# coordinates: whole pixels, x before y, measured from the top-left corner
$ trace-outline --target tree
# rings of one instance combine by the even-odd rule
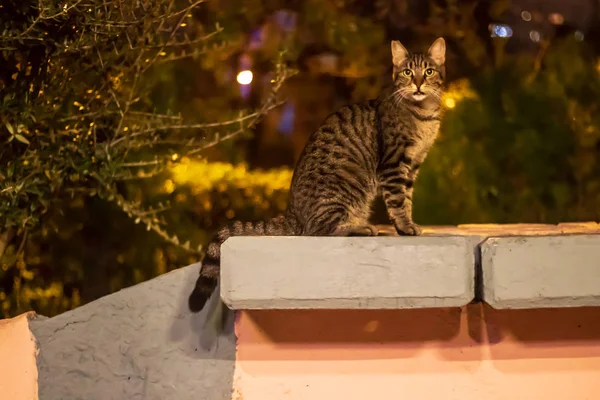
[[[183,158],[197,158],[217,144],[241,135],[257,124],[261,116],[280,104],[277,93],[283,82],[292,72],[286,68],[281,55],[272,66],[270,90],[253,111],[240,104],[231,104],[214,119],[208,112],[192,118],[173,111],[168,101],[161,104],[155,100],[163,72],[180,60],[192,59],[215,60],[232,45],[222,37],[223,29],[220,25],[201,23],[203,0],[125,1],[76,0],[61,4],[47,0],[31,0],[3,5],[0,21],[5,28],[0,37],[2,54],[1,85],[2,89],[0,135],[0,247],[3,270],[24,270],[24,249],[29,235],[38,233],[41,219],[62,213],[69,199],[94,198],[112,204],[135,221],[181,250],[193,255],[200,251],[167,230],[164,218],[160,214],[169,204],[153,204],[131,197],[131,187],[159,175]],[[16,277],[6,273],[4,279]],[[7,251],[11,241],[15,244]]]
[[[471,80],[458,83],[449,89],[448,98],[453,108],[449,109],[443,123],[441,138],[429,156],[415,189],[416,218],[433,223],[516,222],[551,223],[600,220],[600,161],[597,156],[600,149],[600,120],[598,112],[600,93],[599,59],[588,42],[579,42],[573,36],[553,41],[541,49],[539,54],[508,57],[497,68],[487,70]]]
[[[135,3],[99,2],[68,3],[66,9],[52,9],[50,2],[29,3],[4,9],[3,17],[12,24],[1,40],[8,49],[5,59],[43,49],[53,70],[70,69],[95,73],[82,79],[82,74],[57,76],[53,92],[70,93],[69,97],[56,99],[46,87],[44,99],[61,103],[43,119],[53,122],[56,115],[79,122],[51,128],[66,131],[94,122],[97,131],[102,126],[105,143],[121,140],[109,150],[121,149],[120,158],[111,153],[110,164],[106,156],[94,167],[113,167],[105,181],[118,183],[97,188],[89,180],[73,182],[62,180],[58,189],[38,197],[52,200],[52,204],[35,213],[10,205],[13,214],[15,209],[35,217],[25,230],[11,224],[10,233],[19,233],[4,254],[5,273],[0,272],[0,285],[13,302],[4,301],[5,313],[11,314],[30,307],[51,315],[112,291],[197,260],[197,253],[182,249],[178,237],[185,237],[197,244],[206,243],[211,232],[231,218],[253,219],[270,217],[284,208],[291,170],[265,173],[213,162],[199,164],[193,160],[201,153],[209,160],[232,160],[237,163],[245,158],[245,141],[227,142],[222,139],[249,137],[241,133],[254,126],[260,144],[267,128],[256,118],[278,104],[271,94],[292,74],[283,61],[290,60],[309,70],[309,75],[334,76],[326,83],[331,89],[351,76],[351,89],[360,97],[377,89],[377,83],[359,79],[376,77],[385,63],[379,61],[388,51],[375,45],[383,39],[383,29],[368,17],[358,17],[354,2],[333,3],[322,0],[306,2],[264,2],[240,1],[195,3],[163,1],[136,11],[126,9]],[[249,98],[240,95],[239,87],[231,82],[241,68],[252,68],[255,76]],[[206,176],[175,180],[177,165],[183,160],[182,167],[224,179],[218,184],[205,186]],[[16,58],[1,70],[8,88],[17,94],[16,80],[27,85],[25,74],[14,77]],[[166,239],[167,245],[121,217],[123,209]],[[284,90],[286,97],[298,98],[296,89],[308,81],[302,78]],[[90,82],[103,89],[89,93],[102,98],[86,104]],[[153,204],[168,203],[173,203],[161,214],[147,208]],[[14,102],[14,110],[35,108],[22,99]],[[48,29],[53,29],[50,43],[41,43],[40,36]],[[37,73],[45,86],[54,75]],[[191,140],[202,127],[206,140]],[[140,64],[143,72],[137,82],[135,65]],[[120,113],[132,97],[132,102],[123,119]],[[211,121],[235,123],[206,127]],[[85,55],[89,61],[80,68],[80,55]],[[279,117],[275,108],[269,118],[271,123]],[[36,145],[25,132],[30,148]],[[72,170],[56,176],[71,177]],[[69,37],[69,27],[78,33]],[[281,48],[289,49],[282,58]],[[239,116],[239,110],[250,110]],[[115,129],[121,123],[122,133]]]

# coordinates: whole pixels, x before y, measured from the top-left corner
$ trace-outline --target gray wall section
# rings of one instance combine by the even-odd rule
[[[221,247],[221,298],[233,309],[388,309],[446,307],[461,307],[474,299],[474,251],[477,241],[468,236],[374,237],[333,237],[324,239],[317,237],[269,237],[231,237]]]
[[[198,274],[199,264],[195,264],[110,295],[71,311],[52,318],[39,317],[29,322],[38,343],[39,399],[44,400],[168,400],[227,400],[231,399],[235,354],[235,338],[232,327],[233,319],[229,318],[225,335],[216,336],[214,329],[204,325],[207,315],[219,299],[214,295],[209,307],[199,314],[191,314],[187,309],[187,298],[192,289]]]
[[[481,245],[484,300],[495,309],[520,309],[591,306],[600,306],[600,235],[577,235],[491,238]]]

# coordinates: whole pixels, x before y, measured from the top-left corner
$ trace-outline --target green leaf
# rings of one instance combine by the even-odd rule
[[[5,122],[5,125],[7,129],[11,135],[14,135],[14,129],[12,125],[8,122]]]
[[[20,142],[29,145],[30,143],[24,136],[20,134],[17,134],[13,136]]]

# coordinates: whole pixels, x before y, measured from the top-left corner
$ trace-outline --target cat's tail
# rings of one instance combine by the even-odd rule
[[[216,288],[220,272],[220,247],[229,237],[236,236],[291,236],[299,234],[295,220],[288,215],[284,216],[283,215],[265,222],[261,221],[256,223],[236,221],[221,229],[209,244],[206,253],[202,262],[202,266],[194,289],[188,300],[189,309],[193,312],[200,312]]]

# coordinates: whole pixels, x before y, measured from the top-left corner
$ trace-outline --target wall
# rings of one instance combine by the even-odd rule
[[[296,400],[341,399],[347,400],[384,399],[505,400],[509,399],[548,400],[552,399],[593,400],[600,398],[600,308],[512,310],[496,310],[481,304],[473,304],[459,309],[313,311],[250,311],[241,313],[236,323],[238,340],[233,399],[255,400],[284,399]]]
[[[28,322],[31,314],[22,314],[22,315],[9,319],[0,320],[0,399],[21,400],[38,400],[38,372],[36,366],[36,359],[37,351],[34,338],[29,329]]]
[[[245,247],[230,241],[223,248],[223,265],[238,272],[221,276],[229,298],[244,299],[244,293],[257,296],[253,304],[264,310],[238,311],[236,323],[231,319],[224,334],[215,338],[213,322],[207,322],[219,297],[215,295],[202,314],[190,314],[186,302],[198,275],[198,263],[105,297],[53,318],[28,315],[0,322],[0,400],[37,400],[37,389],[41,400],[186,400],[268,400],[273,399],[320,400],[409,399],[478,400],[537,399],[600,400],[600,307],[573,307],[575,300],[598,306],[600,299],[600,225],[591,224],[556,227],[487,226],[435,228],[429,239],[361,238],[355,243],[342,238],[286,239],[290,245],[281,246],[281,238],[261,238],[261,244],[269,250],[266,258],[259,257],[262,250],[247,237]],[[529,309],[495,309],[481,303],[452,308],[420,308],[419,299],[442,299],[454,278],[471,284],[458,287],[470,295],[461,299],[465,305],[474,297],[473,270],[481,270],[484,299],[499,308],[526,305]],[[330,310],[336,295],[342,300],[371,299],[392,309],[364,309],[372,302],[351,302],[357,309]],[[461,241],[447,235],[489,236],[492,230],[501,237],[485,240],[478,258],[478,242],[462,241],[463,251],[451,255]],[[288,301],[296,295],[313,309],[270,310],[277,302]],[[535,236],[557,230],[558,235],[532,238],[510,236],[510,230]],[[545,309],[539,307],[541,299],[561,308]],[[432,293],[416,292],[406,281]],[[390,280],[401,288],[389,292]],[[421,248],[427,242],[440,252]],[[324,281],[331,287],[318,292]]]
[[[102,298],[71,311],[52,318],[39,317],[30,321],[29,327],[36,338],[39,348],[37,363],[39,374],[39,399],[47,400],[227,400],[231,394],[235,354],[235,338],[232,330],[217,338],[211,325],[205,323],[212,304],[200,314],[191,314],[187,308],[187,299],[198,275],[199,263],[161,276]],[[28,398],[11,398],[5,400],[31,400]],[[0,400],[6,399],[0,393]]]

